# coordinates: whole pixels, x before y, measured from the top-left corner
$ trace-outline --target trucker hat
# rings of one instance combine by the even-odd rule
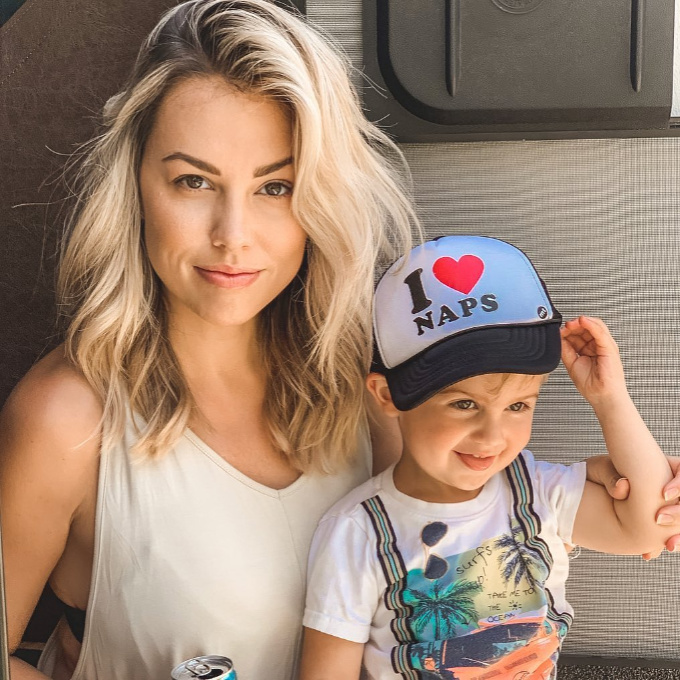
[[[441,237],[415,247],[406,258],[400,258],[382,276],[376,288],[373,313],[375,346],[373,370],[385,374],[395,406],[400,410],[412,409],[451,384],[473,376],[489,373],[541,374],[551,372],[559,364],[561,348],[560,327],[562,317],[552,303],[543,282],[528,257],[519,249],[504,241],[488,237],[455,235]]]

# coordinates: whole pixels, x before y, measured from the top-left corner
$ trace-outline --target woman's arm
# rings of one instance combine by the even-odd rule
[[[99,404],[84,380],[57,355],[52,354],[35,367],[20,383],[8,400],[0,416],[0,504],[6,588],[9,648],[12,653],[19,644],[26,626],[45,584],[64,553],[73,522],[79,520],[79,511],[96,478],[98,447],[97,429],[101,412]],[[29,666],[13,658],[12,663],[12,680],[26,680],[42,676]]]
[[[628,496],[630,489],[629,481],[616,470],[609,456],[605,455],[590,456],[586,461],[587,479],[605,488],[612,499],[625,500]],[[680,532],[680,505],[677,501],[680,487],[680,457],[665,456],[674,476],[668,484],[662,490],[665,501],[670,504],[660,507],[655,518],[658,525],[667,527],[671,530]],[[666,541],[665,548],[672,553],[680,548],[680,533],[676,533]],[[641,554],[645,560],[653,559],[659,556],[663,548]]]
[[[602,486],[587,481],[576,518],[573,535],[574,543],[606,553],[635,554],[659,549],[669,537],[670,531],[655,522],[656,513],[665,502],[660,491],[672,477],[670,466],[645,424],[628,394],[617,346],[604,323],[598,319],[580,317],[567,323],[562,331],[563,343],[563,361],[575,385],[593,408],[601,426],[608,452],[615,467],[630,482],[630,493],[625,501],[613,500]]]
[[[15,657],[11,656],[9,662],[11,680],[45,680],[49,678],[32,666]]]
[[[335,637],[310,628],[305,628],[299,680],[359,680],[360,675],[364,644],[350,641]]]

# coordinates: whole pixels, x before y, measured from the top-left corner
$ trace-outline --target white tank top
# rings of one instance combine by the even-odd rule
[[[257,483],[231,466],[190,431],[160,460],[142,462],[130,459],[129,452],[137,437],[130,422],[123,441],[112,450],[101,452],[93,572],[81,655],[71,680],[169,680],[171,669],[184,660],[201,655],[220,655],[232,658],[239,680],[293,680],[297,671],[308,549],[319,518],[335,501],[370,477],[368,436],[363,434],[354,468],[333,476],[304,474],[286,489],[275,490]],[[55,640],[49,640],[39,666],[49,676],[56,656]]]

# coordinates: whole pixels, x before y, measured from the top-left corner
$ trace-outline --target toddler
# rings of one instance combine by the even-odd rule
[[[447,236],[416,247],[406,261],[397,261],[382,278],[375,293],[375,362],[366,384],[384,414],[397,419],[404,443],[399,462],[350,493],[324,516],[315,534],[310,557],[301,680],[358,680],[363,665],[370,679],[545,680],[555,678],[557,655],[574,613],[564,597],[568,569],[566,543],[617,554],[637,554],[660,548],[671,531],[655,524],[655,513],[663,503],[659,490],[671,477],[669,466],[628,395],[617,347],[603,321],[582,316],[561,326],[561,318],[527,255],[504,241],[484,237]],[[613,501],[603,487],[586,480],[584,462],[567,466],[538,461],[526,450],[540,388],[561,357],[574,384],[594,409],[615,468],[631,482],[627,501]]]

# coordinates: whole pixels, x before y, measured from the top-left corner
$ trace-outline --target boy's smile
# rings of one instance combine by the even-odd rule
[[[461,381],[441,391],[414,409],[393,413],[398,419],[404,442],[402,457],[394,472],[394,485],[405,494],[430,502],[462,502],[476,497],[491,476],[508,466],[528,443],[531,433],[534,409],[540,388],[545,379],[544,375],[486,374]]]

